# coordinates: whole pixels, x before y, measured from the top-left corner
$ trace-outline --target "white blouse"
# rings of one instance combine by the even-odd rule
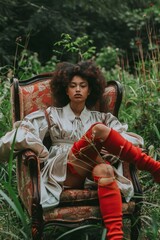
[[[117,131],[125,138],[135,145],[143,145],[143,140],[139,135],[127,132],[128,127],[126,124],[122,125],[111,113],[103,113],[96,111],[90,111],[85,107],[80,116],[76,117],[69,104],[62,108],[50,107],[47,109],[50,125],[49,127],[44,110],[37,111],[28,115],[21,121],[15,122],[13,130],[0,139],[0,152],[1,158],[6,162],[9,158],[9,153],[8,149],[11,149],[11,147],[15,133],[16,133],[16,140],[14,149],[15,153],[25,149],[30,149],[34,151],[42,162],[44,162],[44,167],[41,171],[41,203],[43,208],[46,209],[56,206],[59,204],[60,195],[63,189],[63,183],[66,178],[66,170],[68,153],[73,143],[79,140],[84,133],[89,129],[91,125],[97,122],[103,122],[109,127]],[[127,201],[132,197],[134,193],[132,183],[127,179],[123,175],[122,167],[120,162],[118,169],[113,168],[118,175],[117,182]],[[50,134],[52,145],[49,150],[44,146],[43,141],[44,137],[48,134]]]

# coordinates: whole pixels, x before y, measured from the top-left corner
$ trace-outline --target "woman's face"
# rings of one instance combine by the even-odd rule
[[[69,97],[70,101],[73,103],[85,103],[85,102],[87,98],[90,93],[90,91],[88,83],[86,80],[79,76],[74,76],[69,84],[67,88],[66,93]]]

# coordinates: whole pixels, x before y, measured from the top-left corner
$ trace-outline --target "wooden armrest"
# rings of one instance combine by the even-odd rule
[[[38,158],[35,153],[32,150],[28,149],[19,154],[18,156],[17,163],[17,173],[18,183],[17,181],[19,195],[22,201],[31,216],[31,214],[33,204],[39,204],[40,200],[40,162]]]
[[[28,166],[30,160],[34,161],[32,160],[38,161],[38,158],[34,151],[33,151],[29,149],[26,150],[21,153],[22,160],[23,160],[25,165]]]

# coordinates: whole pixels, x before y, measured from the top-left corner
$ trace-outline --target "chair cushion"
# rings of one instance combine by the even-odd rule
[[[94,203],[98,203],[98,197],[97,190],[83,189],[67,189],[63,191],[60,198],[60,205],[74,205],[72,204],[76,205],[76,203],[83,205],[87,204],[85,203],[87,202]]]
[[[43,215],[44,219],[44,221],[65,222],[79,222],[87,220],[101,220],[101,216],[99,206],[73,206],[71,207],[58,207],[52,210],[45,211]],[[132,201],[128,203],[123,203],[123,207],[122,208],[123,214],[127,214],[125,215],[131,214],[134,212],[135,208],[135,202],[132,202]]]
[[[60,200],[60,205],[57,207],[44,212],[44,220],[46,221],[50,221],[75,222],[73,221],[78,222],[86,220],[93,220],[91,219],[99,220],[102,218],[101,217],[98,200],[97,190],[83,189],[67,189],[62,192]],[[131,214],[134,212],[135,206],[135,202],[131,201],[128,203],[123,203],[123,214]]]

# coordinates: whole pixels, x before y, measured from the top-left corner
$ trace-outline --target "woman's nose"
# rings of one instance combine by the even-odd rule
[[[80,91],[80,86],[78,84],[76,87],[76,91]]]

